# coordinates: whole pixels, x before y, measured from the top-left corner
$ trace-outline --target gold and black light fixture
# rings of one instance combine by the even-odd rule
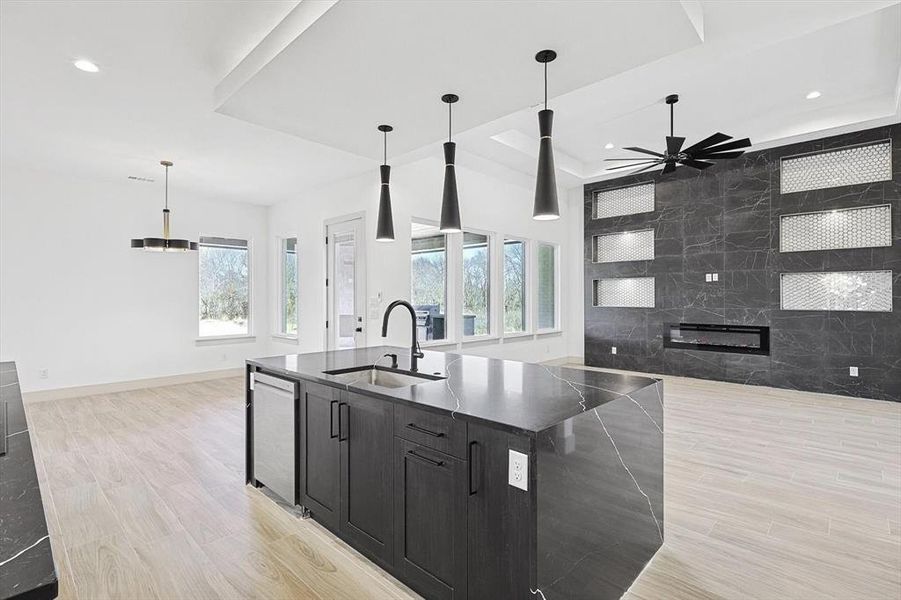
[[[379,206],[376,237],[377,241],[385,242],[394,241],[395,238],[389,185],[390,173],[390,167],[387,163],[387,133],[393,131],[393,126],[383,124],[378,126],[378,130],[384,133],[384,159],[383,163],[380,167],[380,176],[381,180]]]
[[[164,160],[159,163],[165,167],[165,196],[163,214],[163,236],[160,238],[155,237],[135,238],[131,239],[131,248],[142,249],[147,251],[168,252],[179,252],[194,251],[198,249],[198,243],[184,239],[170,238],[170,211],[168,207],[168,170],[174,164],[170,161]]]
[[[445,168],[441,215],[439,230],[443,233],[457,233],[462,231],[455,171],[455,149],[456,145],[452,140],[452,105],[460,100],[457,94],[445,94],[440,99],[448,105],[448,141],[443,145],[445,160]]]
[[[547,108],[547,64],[557,57],[556,51],[547,49],[539,52],[535,55],[535,60],[544,65],[544,109],[538,112],[540,138],[540,142],[533,214],[533,218],[537,220],[549,220],[558,219],[560,215],[557,194],[555,170],[552,142],[553,111]]]

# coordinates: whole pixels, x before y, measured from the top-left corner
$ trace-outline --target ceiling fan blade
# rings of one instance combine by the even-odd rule
[[[669,173],[675,171],[677,166],[675,162],[667,162],[662,172],[664,175]]]
[[[733,138],[732,137],[722,133],[718,132],[701,141],[685,149],[684,152],[690,154],[695,151],[724,142]]]
[[[744,154],[744,151],[739,150],[739,151],[716,153],[712,152],[694,153],[691,158],[708,160],[717,159],[727,159],[736,158]]]
[[[662,163],[659,162],[654,164],[653,164],[638,170],[631,173],[629,173],[633,175],[650,169],[653,168],[658,165]]]
[[[666,136],[667,154],[671,155],[675,155],[679,153],[683,144],[686,138],[682,137]]]
[[[714,163],[691,159],[678,161],[682,164],[696,169],[702,170],[711,167]]]
[[[742,139],[737,140],[717,146],[704,148],[702,151],[708,153],[740,149],[750,147],[751,143],[747,137]]]
[[[634,157],[630,158],[614,158],[602,159],[605,161],[628,161],[651,160],[659,160],[657,159],[645,159],[641,157]]]
[[[628,169],[638,167],[650,163],[651,166],[663,163],[660,161],[655,160],[653,161],[644,161],[635,163],[628,165],[622,165],[605,169],[605,170],[609,171],[618,170]]]
[[[634,151],[659,157],[664,159],[664,155],[660,153],[645,149],[636,147],[625,147],[624,150]]]

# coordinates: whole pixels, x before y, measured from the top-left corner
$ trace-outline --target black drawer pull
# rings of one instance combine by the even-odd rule
[[[413,450],[408,450],[407,454],[411,456],[426,462],[434,466],[439,467],[443,466],[444,462],[442,461],[437,461],[427,457],[421,455],[417,453]]]
[[[338,406],[339,402],[333,399],[330,403],[330,438],[333,439],[339,436],[340,430],[340,413],[339,416],[339,430],[337,433],[335,430],[335,407]]]
[[[341,402],[338,406],[338,441],[340,442],[347,441],[348,437],[348,433],[345,429],[346,425],[345,421],[349,419],[349,404]],[[343,420],[342,418],[342,414],[347,414]],[[342,408],[346,410],[342,413]]]
[[[439,438],[446,436],[443,432],[436,432],[419,426],[414,423],[408,423],[406,426],[408,429],[434,437]]]
[[[472,496],[478,493],[478,489],[481,484],[476,480],[480,479],[480,465],[476,465],[477,459],[478,442],[474,441],[469,443],[468,451],[469,483],[469,495]]]

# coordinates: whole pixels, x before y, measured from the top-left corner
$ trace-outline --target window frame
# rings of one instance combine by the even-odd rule
[[[196,318],[196,338],[197,343],[237,340],[255,340],[254,328],[255,324],[254,311],[255,270],[253,265],[254,251],[252,237],[243,238],[243,234],[225,235],[199,234],[198,239],[198,258],[196,271],[197,279],[195,302]],[[247,245],[248,294],[248,310],[247,333],[210,336],[200,335],[200,291],[201,263],[199,256],[201,246],[208,245],[201,242],[202,238],[210,238],[229,239],[245,241]]]
[[[498,278],[500,274],[498,268],[497,233],[475,228],[465,228],[460,233],[454,234],[459,240],[459,263],[456,269],[459,280],[459,285],[457,291],[457,305],[454,312],[457,318],[456,329],[459,341],[463,344],[499,339],[498,304]],[[463,271],[465,264],[463,256],[464,248],[464,237],[466,233],[479,235],[487,237],[489,276],[488,282],[489,290],[489,295],[487,307],[488,313],[487,321],[489,329],[487,334],[478,334],[470,336],[464,336],[463,331],[464,322],[463,315],[464,306],[463,297],[464,280]]]
[[[560,244],[541,240],[533,240],[534,272],[533,278],[534,284],[533,319],[536,334],[554,333],[562,331],[561,299],[562,277],[561,269],[562,261]],[[552,327],[540,328],[539,309],[540,280],[539,275],[539,253],[541,246],[547,246],[554,249],[554,323]]]
[[[458,338],[456,328],[457,319],[455,312],[455,303],[456,277],[454,276],[457,263],[456,254],[458,246],[457,237],[463,235],[459,233],[438,233],[445,237],[445,333],[444,339],[423,341],[419,342],[420,347],[431,347],[444,346],[456,344]],[[439,228],[439,221],[412,216],[411,221],[411,230],[409,238],[410,244],[409,256],[412,257],[412,223]],[[412,290],[412,269],[410,269],[410,301],[413,305]]]
[[[517,242],[522,244],[524,255],[523,275],[525,279],[523,289],[523,300],[525,304],[523,315],[523,331],[507,332],[505,328],[506,322],[505,302],[506,292],[506,276],[505,264],[506,252],[500,252],[500,309],[501,313],[500,320],[503,330],[498,332],[502,338],[512,338],[533,335],[533,323],[532,312],[534,302],[532,296],[532,275],[531,271],[532,263],[531,257],[532,253],[531,242],[528,238],[512,235],[503,234],[499,236],[502,247],[506,247],[507,242]]]
[[[275,290],[276,294],[275,301],[274,330],[273,337],[284,340],[293,341],[299,341],[300,325],[300,264],[299,237],[295,234],[286,234],[275,238],[276,251],[275,256],[276,263],[274,271],[278,275],[275,284]],[[283,322],[288,322],[284,319],[283,312],[285,307],[284,298],[285,262],[283,258],[285,245],[287,241],[292,239],[295,243],[295,271],[297,275],[297,285],[295,290],[296,298],[295,306],[296,334],[291,334],[286,332],[282,326]]]

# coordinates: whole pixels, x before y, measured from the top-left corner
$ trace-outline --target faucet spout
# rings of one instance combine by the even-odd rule
[[[389,304],[383,316],[382,333],[383,338],[387,337],[388,323],[391,312],[398,306],[404,306],[409,311],[411,318],[411,366],[410,370],[413,372],[418,372],[418,359],[425,357],[419,346],[417,338],[417,323],[415,310],[411,304],[404,300],[395,300]]]

